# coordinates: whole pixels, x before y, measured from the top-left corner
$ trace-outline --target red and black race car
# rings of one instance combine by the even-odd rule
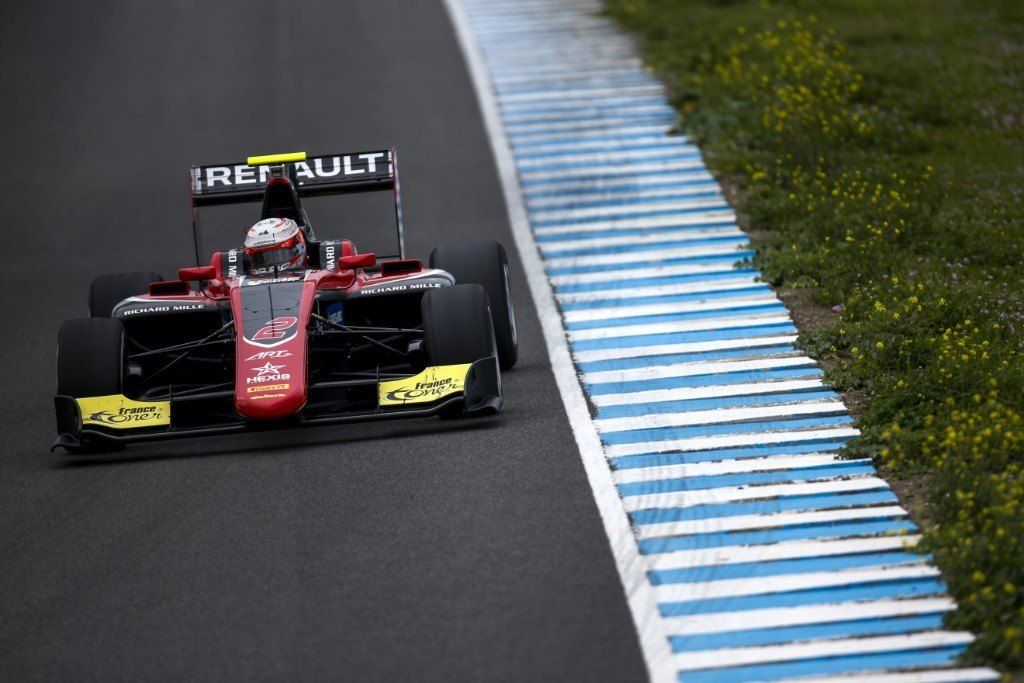
[[[220,204],[263,201],[260,218],[289,218],[297,222],[309,247],[307,268],[255,274],[241,248],[215,252],[209,265],[181,268],[178,279],[168,280],[150,272],[101,275],[90,286],[90,317],[64,321],[58,335],[57,439],[53,445],[77,454],[115,450],[130,442],[297,426],[436,415],[443,417],[497,413],[502,403],[500,371],[516,364],[517,339],[506,252],[494,241],[436,247],[426,268],[419,259],[405,258],[396,153],[394,149],[307,157],[304,153],[249,158],[246,163],[199,166],[190,169],[196,262],[201,250],[200,208]],[[318,240],[301,202],[304,197],[378,190],[394,192],[397,252],[389,256],[361,253],[347,240]]]

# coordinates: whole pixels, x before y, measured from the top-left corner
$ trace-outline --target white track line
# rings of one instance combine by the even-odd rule
[[[738,315],[726,318],[691,321],[679,321],[610,327],[570,331],[568,335],[571,341],[599,340],[701,331],[708,331],[748,327],[792,324],[788,315],[771,314],[752,316]]]
[[[720,650],[678,653],[675,658],[680,671],[690,671],[734,667],[756,664],[882,652],[933,648],[955,645],[966,645],[975,638],[968,632],[935,631],[908,635],[856,638],[745,648],[724,648]]]
[[[722,225],[735,226],[735,214],[730,210],[709,210],[697,212],[663,215],[648,217],[617,218],[583,223],[569,223],[536,227],[537,235],[543,237],[568,233],[582,233],[615,230],[649,230],[653,228],[709,225]]]
[[[524,47],[522,41],[513,41],[509,40],[507,45],[500,48],[489,47],[486,51],[488,56],[497,59],[504,59],[513,54],[520,59],[522,66],[531,68],[551,63],[568,62],[575,56],[572,50],[548,49],[538,49],[534,46],[528,58],[524,56],[524,50],[529,48]],[[619,59],[629,56],[633,51],[631,45],[624,41],[616,39],[615,35],[605,34],[601,43],[594,44],[591,49],[594,58],[601,61]],[[647,96],[653,99],[658,96],[652,94]]]
[[[536,79],[546,80],[572,78],[584,75],[597,75],[613,73],[627,73],[632,69],[643,70],[642,61],[634,55],[627,57],[620,57],[613,59],[602,59],[594,58],[585,65],[564,64],[530,65],[532,66],[519,65],[502,69],[495,66],[495,83],[529,83]]]
[[[853,462],[862,463],[871,462],[867,460],[845,460],[834,454],[813,453],[802,455],[785,455],[725,460],[698,463],[627,469],[615,471],[613,475],[616,483],[620,484],[692,477],[757,472],[816,467]]]
[[[588,351],[578,351],[574,355],[578,363],[583,363],[651,357],[665,355],[710,352],[726,350],[755,349],[784,345],[792,345],[797,339],[797,335],[779,335],[753,338],[733,339],[660,345],[614,349],[604,349]],[[802,383],[802,387],[818,386],[820,382]],[[765,389],[758,392],[771,391],[781,391],[781,389]]]
[[[622,499],[628,511],[658,508],[683,508],[704,505],[753,500],[786,496],[817,495],[829,493],[838,493],[887,488],[887,484],[881,478],[869,476],[859,476],[846,479],[835,478],[816,482],[772,485],[723,487],[637,496],[628,496]]]
[[[716,248],[729,246],[734,249],[747,245],[747,236],[735,227],[728,225],[715,225],[717,226],[683,229],[662,229],[652,232],[614,236],[604,236],[594,237],[589,235],[539,243],[540,248],[545,255],[554,258],[563,256],[568,252],[589,250],[595,255],[608,253],[614,247],[648,246],[662,244],[697,242],[707,243],[690,248]]]
[[[689,184],[678,187],[658,187],[651,189],[619,189],[597,194],[561,196],[549,196],[528,200],[528,207],[532,213],[549,208],[579,208],[584,205],[595,202],[619,202],[617,208],[621,210],[626,207],[645,208],[647,200],[668,199],[684,199],[693,195],[715,193],[721,195],[721,190],[712,180],[696,184]]]
[[[591,400],[597,407],[612,407],[622,405],[635,405],[647,403],[742,396],[748,396],[826,388],[819,378],[812,379],[790,380],[724,385],[711,385],[703,387],[688,387],[663,390],[655,390],[594,395]]]
[[[603,216],[628,210],[645,212],[650,205],[663,200],[674,201],[691,201],[695,195],[713,195],[722,202],[721,189],[711,180],[698,183],[692,183],[679,187],[657,187],[644,189],[620,188],[600,193],[563,196],[543,196],[536,199],[528,200],[528,209],[534,217],[542,217],[545,212],[557,210],[576,210],[605,209]],[[705,197],[699,201],[709,200]]]
[[[469,69],[497,165],[512,232],[547,346],[552,368],[609,543],[637,631],[643,657],[651,680],[657,683],[675,683],[676,670],[656,600],[626,514],[605,459],[601,444],[573,365],[557,308],[531,231],[516,176],[515,161],[505,135],[485,63],[474,39],[465,13],[458,0],[444,0]]]
[[[635,136],[659,136],[663,138],[667,136],[672,127],[666,124],[645,124],[632,126],[617,126],[612,129],[604,130],[591,130],[575,133],[553,132],[548,131],[528,134],[514,135],[514,147],[521,149],[526,146],[535,145],[542,147],[542,143],[568,138],[581,143],[595,138],[612,137],[624,139],[631,139]],[[683,139],[689,139],[683,136],[679,136]]]
[[[692,280],[685,285],[692,287],[703,287],[714,286],[716,282],[726,283],[740,278],[753,283],[761,282],[758,274],[747,270],[736,270],[731,263],[698,264],[678,264],[642,267],[636,267],[616,274],[615,278],[610,283],[608,274],[602,271],[550,276],[550,283],[561,290],[569,286],[589,284],[598,286],[581,291],[561,294],[565,296],[581,296],[594,292],[618,289],[627,292],[636,287],[635,280],[656,279],[701,274],[721,274],[730,276],[707,280]],[[646,286],[658,288],[676,286],[660,284]],[[606,285],[625,285],[616,287],[610,287]]]
[[[646,159],[654,159],[675,153],[679,153],[684,146],[674,146],[670,148],[646,150],[621,150],[602,153],[561,156],[554,158],[534,158],[520,159],[517,164],[525,176],[529,174],[529,169],[542,169],[549,166],[581,166],[597,170],[606,166],[612,166],[617,170],[621,168],[620,163],[636,163]],[[569,177],[573,176],[574,171],[566,171],[565,176]],[[689,152],[696,153],[697,149],[691,146]]]
[[[761,545],[729,546],[692,550],[684,550],[648,555],[647,560],[651,570],[662,571],[737,564],[835,556],[848,554],[888,552],[912,549],[921,539],[920,535],[907,534],[856,538],[790,541]]]
[[[713,242],[707,246],[715,247],[728,245],[735,248],[746,244],[747,236],[735,227],[725,226],[713,228],[677,230],[661,230],[653,233],[624,235],[617,237],[608,236],[598,237],[586,237],[539,243],[540,248],[546,256],[557,257],[562,253],[588,249],[598,249],[602,251],[614,246],[626,246],[653,245],[667,243],[685,243],[719,238],[720,242]]]
[[[705,168],[699,159],[693,159],[647,161],[641,160],[621,160],[613,166],[599,167],[587,166],[575,169],[565,168],[549,170],[524,171],[519,175],[523,181],[529,183],[529,190],[544,181],[553,180],[559,181],[558,186],[563,188],[568,181],[588,179],[587,186],[591,186],[589,179],[601,179],[608,181],[615,179],[631,178],[639,174],[656,173],[664,173]]]
[[[724,373],[792,367],[817,367],[815,361],[805,356],[764,358],[736,361],[715,361],[674,363],[669,365],[585,373],[582,377],[587,384],[617,383]]]
[[[579,139],[568,141],[556,141],[541,145],[536,145],[534,151],[524,150],[528,153],[537,154],[537,158],[548,158],[554,160],[563,156],[560,152],[573,151],[577,153],[590,152],[612,152],[621,150],[625,147],[641,147],[647,145],[659,145],[665,148],[696,150],[685,136],[657,135],[637,136],[621,138],[617,136],[613,139],[605,140],[595,140]],[[520,142],[517,146],[522,151],[523,146]]]
[[[564,312],[564,318],[567,323],[590,322],[655,315],[677,314],[719,311],[733,309],[739,312],[743,309],[782,304],[770,291],[766,295],[731,299],[717,299],[697,301],[674,302],[659,304],[630,305],[572,310]]]
[[[580,223],[564,223],[537,227],[536,232],[539,237],[547,238],[551,236],[568,234],[581,234],[612,231],[639,230],[649,231],[658,228],[671,228],[688,226],[701,227],[725,227],[736,228],[735,216],[731,210],[710,209],[703,211],[677,213],[647,217],[622,217],[605,220]],[[667,253],[664,258],[670,258],[675,255]],[[600,265],[610,265],[614,264],[601,262]],[[622,256],[634,256],[624,252]]]
[[[742,611],[742,619],[734,612],[728,612],[666,618],[669,632],[677,636],[711,634],[767,628],[776,628],[880,618],[887,618],[947,612],[955,608],[955,602],[948,598],[929,597],[920,599],[894,599],[836,603],[785,608],[774,608]]]
[[[618,188],[628,187],[639,190],[652,185],[680,184],[713,181],[713,176],[697,161],[681,162],[679,169],[665,173],[638,174],[625,177],[615,177],[538,183],[527,189],[526,195],[532,198],[541,194],[559,198],[594,197],[603,192],[622,191]]]
[[[715,581],[658,585],[655,589],[660,602],[664,603],[763,595],[800,590],[834,587],[865,583],[922,578],[933,578],[941,576],[938,570],[928,565],[921,564],[908,566],[899,565],[882,568],[860,569],[776,575],[737,579],[725,579]]]
[[[674,117],[672,110],[666,105],[641,104],[627,107],[621,107],[614,113],[601,110],[581,108],[573,112],[534,112],[508,116],[510,135],[517,135],[526,132],[546,132],[597,129],[606,129],[618,122],[626,121],[632,124],[651,120],[666,121]]]
[[[673,413],[658,413],[632,417],[604,419],[595,420],[598,430],[603,434],[637,430],[706,425],[795,416],[807,416],[832,413],[841,413],[846,410],[842,401],[833,400],[746,408],[731,408]]]
[[[829,429],[820,429],[801,431],[761,432],[665,440],[613,445],[606,448],[607,457],[618,457],[645,453],[670,452],[676,451],[681,452],[750,446],[764,446],[794,442],[838,439],[857,436],[860,432],[856,429],[847,427],[838,427]]]
[[[678,284],[665,284],[591,290],[580,292],[558,293],[557,298],[562,304],[639,298],[669,296],[683,294],[717,293],[760,286],[766,292],[774,294],[767,285],[758,282],[755,276],[738,272],[734,275],[712,280],[695,281]],[[719,266],[711,266],[712,269],[720,270]]]
[[[642,540],[663,537],[684,536],[726,532],[776,528],[797,525],[906,516],[906,511],[898,506],[870,507],[822,511],[788,512],[757,515],[739,515],[696,520],[687,520],[646,525],[642,525],[637,528],[637,539]]]
[[[615,265],[623,268],[632,263],[657,263],[673,259],[694,259],[730,256],[741,257],[742,245],[727,243],[721,246],[711,245],[704,245],[692,247],[670,247],[632,252],[622,252],[606,254],[553,258],[545,260],[549,269],[589,267]]]
[[[517,85],[532,85],[548,81],[559,83],[564,82],[568,76],[565,71],[543,72],[516,72],[519,74],[493,78],[493,83],[500,89]],[[585,78],[598,79],[619,76],[633,76],[642,70],[642,61],[637,59],[629,63],[620,64],[616,61],[616,66],[603,67],[597,66],[590,69],[582,68],[571,75],[572,78]]]
[[[714,176],[697,161],[684,161],[677,164],[677,168],[667,172],[637,173],[624,175],[615,175],[567,180],[554,179],[550,182],[540,183],[527,188],[526,195],[531,198],[541,196],[565,198],[571,199],[581,197],[597,197],[604,193],[620,193],[624,188],[641,189],[650,185],[662,185],[671,183],[706,182],[714,180]]]
[[[780,683],[791,682],[798,683],[965,683],[973,681],[996,681],[1001,679],[1000,674],[992,669],[975,667],[977,668],[952,668],[920,670],[898,673],[885,673],[881,672],[848,674],[838,674],[831,676],[802,677],[791,679],[783,679]]]
[[[605,217],[625,213],[650,213],[674,210],[687,210],[699,208],[710,208],[723,205],[724,200],[720,194],[714,198],[681,200],[661,202],[633,203],[614,206],[600,206],[578,209],[541,210],[533,211],[532,215],[535,220],[571,220],[598,217]]]

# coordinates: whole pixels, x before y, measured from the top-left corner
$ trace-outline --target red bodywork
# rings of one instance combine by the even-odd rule
[[[357,296],[360,290],[369,286],[386,286],[429,273],[418,259],[384,262],[379,272],[368,272],[361,268],[347,268],[342,264],[335,270],[313,269],[282,272],[275,276],[245,275],[225,278],[220,269],[220,254],[215,254],[210,269],[181,269],[182,276],[190,279],[213,274],[201,291],[175,291],[175,285],[186,286],[180,281],[152,283],[149,294],[132,298],[137,302],[203,303],[210,306],[229,301],[235,325],[235,345],[236,357],[234,406],[241,415],[251,420],[271,420],[285,418],[301,410],[307,401],[307,329],[318,291],[332,290],[345,292],[349,296]],[[342,256],[354,254],[354,250],[344,249]]]
[[[244,297],[257,295],[252,290],[258,288],[273,291],[275,284],[240,286],[239,280],[244,281],[249,278],[236,278],[229,284],[232,310],[236,324],[235,409],[248,419],[271,419],[288,416],[300,410],[306,402],[307,350],[306,335],[298,332],[307,328],[317,286],[327,271],[310,271],[306,279],[297,283],[300,291],[298,306],[284,305],[261,316],[254,317],[246,314]]]

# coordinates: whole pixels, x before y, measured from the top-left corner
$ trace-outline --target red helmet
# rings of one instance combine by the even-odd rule
[[[305,267],[307,262],[307,250],[304,235],[296,222],[289,218],[270,218],[259,221],[250,228],[246,237],[244,250],[252,273],[265,273],[277,270],[299,269]]]

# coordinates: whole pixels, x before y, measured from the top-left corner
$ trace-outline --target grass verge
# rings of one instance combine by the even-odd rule
[[[1014,0],[819,0],[606,0],[608,13],[640,36],[646,60],[671,88],[684,131],[697,137],[715,174],[724,181],[755,242],[757,261],[767,280],[786,291],[796,291],[797,317],[818,322],[802,332],[800,344],[826,364],[828,381],[848,395],[864,434],[849,446],[857,454],[870,454],[906,497],[925,532],[924,548],[933,554],[961,608],[947,625],[980,634],[966,656],[1013,672],[1024,669],[1024,143],[1024,3]]]

